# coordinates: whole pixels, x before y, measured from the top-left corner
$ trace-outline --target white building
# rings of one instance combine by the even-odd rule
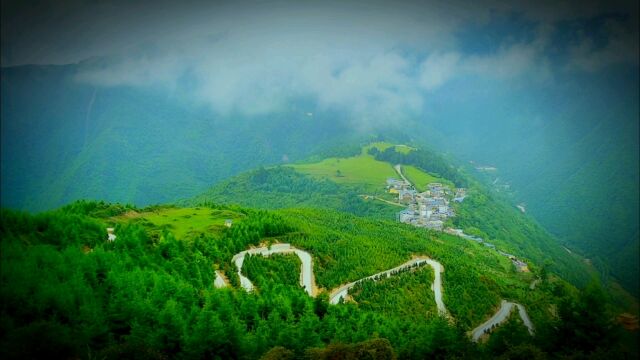
[[[114,233],[114,228],[107,228],[108,241],[115,241],[116,237],[116,235]]]

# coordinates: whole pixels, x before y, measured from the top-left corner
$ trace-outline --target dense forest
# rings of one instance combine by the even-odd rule
[[[403,153],[392,146],[381,151],[376,147],[371,147],[368,152],[381,160],[396,164],[412,165],[430,174],[448,179],[454,179],[458,184],[468,186],[469,197],[462,203],[452,205],[459,215],[449,221],[449,225],[461,228],[467,233],[476,235],[499,246],[503,250],[532,261],[535,267],[545,265],[576,285],[583,286],[589,282],[591,269],[585,264],[569,254],[540,226],[531,218],[523,215],[505,199],[492,192],[487,186],[467,175],[463,170],[451,166],[440,156],[430,151],[418,149]],[[242,174],[216,185],[197,197],[180,202],[184,205],[194,205],[204,202],[231,204],[267,209],[277,209],[291,207],[305,207],[331,209],[383,220],[394,220],[401,208],[372,199],[365,200],[359,195],[366,191],[365,187],[357,184],[339,184],[327,179],[320,179],[302,174],[285,165],[269,168],[262,168]],[[346,147],[341,153],[350,156],[353,151]],[[384,192],[384,183],[380,183],[379,191]]]
[[[356,215],[372,217],[383,219],[393,219],[399,209],[371,200],[367,201],[358,196],[364,191],[362,187],[356,186],[344,186],[325,179],[316,179],[302,174],[287,166],[278,166],[270,168],[261,168],[244,173],[215,185],[205,192],[193,198],[178,203],[186,205],[192,205],[204,202],[212,202],[230,204],[237,204],[250,207],[270,209],[275,209],[291,207],[308,207],[332,209],[352,213]]]
[[[628,355],[611,320],[607,299],[595,283],[582,292],[551,273],[535,273],[545,278],[535,290],[528,288],[533,276],[515,272],[511,265],[483,246],[458,238],[398,224],[326,210],[295,210],[267,211],[210,205],[199,207],[214,212],[223,209],[244,215],[230,227],[175,237],[169,229],[157,229],[134,214],[163,214],[167,207],[138,208],[106,203],[81,201],[51,212],[34,215],[3,209],[0,224],[2,268],[0,294],[2,299],[1,352],[4,358],[36,358],[53,355],[62,358],[121,358],[135,354],[135,358],[301,358],[328,359],[338,355],[359,358],[510,358],[514,354],[532,354],[540,358],[575,358],[575,354],[615,358]],[[254,280],[258,290],[249,294],[239,288],[231,261],[233,254],[259,243],[285,241],[312,253],[318,286],[325,289],[395,266],[414,254],[427,254],[444,264],[444,300],[456,321],[451,323],[437,316],[428,290],[432,272],[427,268],[420,268],[377,283],[365,283],[354,292],[354,301],[329,306],[326,294],[311,299],[296,282],[298,259],[288,256],[250,257],[243,272]],[[525,305],[537,329],[535,337],[523,336],[523,327],[516,322],[494,332],[486,344],[472,344],[465,332],[493,313],[499,298],[510,298]],[[225,271],[233,287],[218,289],[213,286],[215,268]],[[106,241],[106,226],[115,226],[116,241]],[[420,310],[409,316],[406,306]]]
[[[323,158],[348,154],[350,145],[379,134],[394,134],[386,137],[449,153],[465,162],[496,165],[499,169],[498,176],[512,185],[515,203],[525,202],[528,210],[546,229],[573,251],[591,259],[599,271],[612,276],[637,296],[640,267],[636,254],[639,250],[638,164],[637,69],[564,82],[554,91],[544,87],[530,86],[505,91],[499,86],[483,86],[480,93],[467,84],[457,84],[431,99],[438,106],[424,121],[406,121],[399,127],[380,124],[368,135],[359,134],[345,114],[338,111],[324,111],[307,99],[298,99],[274,114],[221,116],[189,98],[188,86],[169,93],[154,89],[131,87],[95,87],[75,80],[77,74],[97,64],[87,61],[63,66],[20,66],[1,69],[2,174],[3,206],[32,211],[48,210],[77,199],[93,198],[135,203],[139,205],[168,202],[197,195],[212,184],[261,165],[267,166],[297,161],[312,156]],[[455,181],[446,164],[428,160],[433,172]],[[591,81],[601,82],[603,86],[592,87]],[[402,156],[389,152],[380,156]],[[189,139],[188,147],[179,139]],[[422,157],[417,152],[408,157]]]

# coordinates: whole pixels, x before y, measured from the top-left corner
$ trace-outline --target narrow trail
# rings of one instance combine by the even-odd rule
[[[406,182],[412,186],[414,185],[404,176],[404,175],[401,170],[401,166],[402,165],[398,164],[394,166],[394,168],[400,177]]]
[[[371,195],[361,194],[360,197],[367,198],[372,198],[379,201],[384,202],[388,204],[404,208],[406,207],[405,205],[390,201],[376,196]]]

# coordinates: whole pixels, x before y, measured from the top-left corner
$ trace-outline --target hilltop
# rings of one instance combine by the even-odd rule
[[[313,160],[302,163],[255,170],[227,180],[213,187],[201,195],[181,203],[185,205],[210,202],[232,204],[269,209],[297,207],[332,209],[394,222],[406,205],[398,203],[398,194],[388,193],[386,180],[391,177],[399,177],[393,166],[400,163],[407,172],[407,177],[422,189],[430,182],[440,182],[452,187],[465,187],[468,195],[464,202],[452,205],[458,215],[447,220],[443,226],[461,229],[464,233],[483,238],[506,252],[528,260],[534,268],[549,267],[577,285],[583,286],[589,281],[591,269],[585,264],[567,252],[534,221],[465,173],[464,169],[452,167],[446,160],[429,151],[381,142],[368,145],[341,156]]]

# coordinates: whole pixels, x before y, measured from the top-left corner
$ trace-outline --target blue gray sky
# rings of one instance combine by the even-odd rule
[[[75,81],[102,86],[148,86],[187,90],[189,95],[220,113],[239,112],[250,114],[277,112],[293,98],[312,99],[320,109],[345,110],[362,119],[414,116],[423,112],[426,99],[449,82],[468,79],[534,84],[552,84],[567,77],[586,76],[623,68],[638,69],[638,1],[538,1],[524,2],[388,1],[330,2],[296,1],[171,2],[78,1],[2,1],[2,65],[83,63]]]

